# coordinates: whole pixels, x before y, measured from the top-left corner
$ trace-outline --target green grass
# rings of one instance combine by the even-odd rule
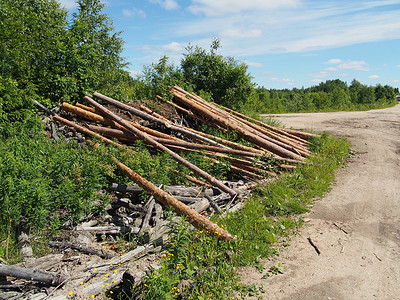
[[[256,295],[263,291],[262,287],[240,284],[236,271],[236,267],[243,266],[255,266],[262,272],[260,259],[278,254],[276,245],[286,237],[291,235],[303,224],[301,214],[309,210],[314,201],[328,192],[336,170],[343,164],[349,153],[349,145],[347,141],[337,139],[327,134],[323,134],[320,138],[313,139],[311,148],[316,154],[310,158],[309,163],[298,167],[295,172],[288,174],[283,174],[280,179],[271,184],[259,186],[240,211],[229,214],[225,217],[215,216],[212,219],[237,238],[229,242],[221,242],[201,231],[189,230],[189,226],[184,221],[172,229],[174,235],[165,247],[165,252],[160,255],[161,268],[148,275],[142,285],[132,289],[132,294],[123,297],[130,298],[142,297],[146,299],[226,299],[239,298],[246,295]]]

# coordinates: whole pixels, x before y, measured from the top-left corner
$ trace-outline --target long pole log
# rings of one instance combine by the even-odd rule
[[[194,102],[190,100],[180,93],[174,91],[175,99],[187,106],[192,108],[196,110],[200,114],[207,118],[213,119],[213,120],[226,128],[229,128],[239,133],[244,138],[249,140],[257,145],[274,153],[280,156],[285,157],[289,157],[300,161],[304,161],[303,157],[299,155],[277,145],[262,138],[255,134],[244,129],[235,122],[231,122],[205,109],[201,106]]]
[[[61,108],[66,111],[70,112],[80,117],[96,122],[100,123],[106,126],[110,126],[119,129],[123,130],[124,127],[115,122],[104,117],[98,114],[96,110],[81,104],[74,106],[67,103],[63,103]],[[137,128],[149,134],[163,138],[170,139],[176,139],[175,137],[168,135],[146,127],[141,125],[134,122],[128,121],[131,124]]]
[[[123,145],[111,140],[106,138],[95,132],[88,129],[73,122],[61,117],[57,115],[53,117],[53,119],[59,122],[74,128],[83,133],[90,136],[97,138],[101,140],[105,143],[107,144],[111,144],[117,147],[123,147]]]
[[[248,157],[261,157],[262,155],[252,152],[219,147],[193,143],[182,140],[175,140],[153,137],[154,140],[166,146],[171,145],[181,146],[190,149],[209,150],[207,151],[229,154]],[[115,138],[126,141],[132,142],[137,140],[136,136],[132,133],[116,129],[101,127],[93,125],[89,125],[88,128],[93,131],[94,131],[111,138]]]
[[[187,217],[189,222],[198,229],[207,231],[211,234],[217,236],[218,239],[226,241],[232,240],[233,236],[218,226],[218,225],[211,222],[206,218],[198,213],[193,209],[189,207],[183,203],[179,201],[170,194],[160,189],[156,186],[142,177],[126,166],[114,158],[114,161],[117,165],[118,169],[128,176],[131,180],[135,182],[147,192],[154,196],[154,198],[166,206],[170,206],[174,208],[177,214],[183,216],[183,215]]]
[[[194,139],[202,141],[211,145],[218,146],[222,146],[213,140],[207,138],[186,129],[180,126],[176,126],[169,122],[164,121],[144,112],[122,103],[116,100],[96,92],[92,95],[96,98],[106,102],[120,108],[130,112],[146,120],[158,123],[168,128],[173,131],[181,133],[186,136]]]
[[[181,163],[200,176],[205,179],[212,184],[234,197],[238,194],[237,193],[215,178],[201,169],[196,166],[155,140],[145,133],[139,130],[126,121],[116,115],[89,97],[85,95],[84,99],[103,114],[109,118],[113,120],[143,140],[147,142],[151,145],[162,151],[169,153],[175,160]]]
[[[214,118],[218,117],[225,120],[226,124],[230,124],[230,126],[234,126],[243,130],[244,130],[250,134],[253,134],[264,140],[277,146],[287,150],[295,154],[300,155],[308,156],[308,153],[307,153],[301,149],[299,150],[294,147],[288,143],[283,142],[279,139],[275,138],[271,138],[269,134],[268,136],[263,129],[257,128],[255,124],[251,124],[249,125],[247,121],[243,121],[237,117],[230,114],[214,106],[210,103],[199,97],[186,92],[184,93],[176,90],[173,90],[175,96],[183,97],[189,101],[193,102],[208,113],[210,114],[214,114]]]

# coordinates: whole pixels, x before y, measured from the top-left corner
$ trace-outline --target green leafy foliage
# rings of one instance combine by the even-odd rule
[[[220,41],[216,39],[212,42],[210,52],[197,46],[196,47],[188,46],[187,49],[188,53],[184,54],[184,58],[181,62],[181,69],[183,76],[193,87],[194,91],[204,91],[210,94],[213,99],[216,103],[235,108],[242,106],[247,101],[255,85],[251,82],[252,78],[247,72],[247,65],[238,61],[231,57],[227,57],[217,54],[217,51],[220,46]]]
[[[122,69],[127,65],[121,56],[123,43],[119,33],[115,33],[112,24],[107,15],[102,13],[104,6],[100,0],[78,0],[78,13],[74,14],[69,25],[66,10],[61,8],[59,3],[54,0],[5,0],[0,2],[0,38],[2,42],[0,46],[0,75],[1,81],[13,82],[16,88],[21,90],[20,95],[25,93],[50,105],[60,101],[78,101],[86,92],[101,91],[107,91],[108,95],[127,95],[127,86],[134,82],[127,72]],[[25,105],[13,108],[31,109],[30,102],[22,102],[17,99],[17,103]]]
[[[1,198],[5,200],[0,204],[2,212],[2,223],[11,218],[17,223],[20,218],[26,219],[28,224],[38,228],[49,224],[49,216],[53,220],[69,218],[76,218],[90,210],[96,193],[106,183],[106,178],[102,171],[104,162],[96,155],[86,155],[83,150],[74,143],[56,143],[49,140],[40,132],[36,132],[32,130],[19,133],[11,137],[1,140],[0,145],[0,175],[1,185],[0,190]],[[61,213],[65,216],[57,215],[60,209],[65,210]]]
[[[320,83],[318,86],[304,89],[280,90],[260,88],[256,88],[255,92],[241,108],[241,110],[250,113],[256,111],[259,113],[276,113],[299,112],[333,111],[342,110],[362,110],[387,107],[397,103],[395,96],[398,90],[387,85],[377,85],[376,87],[368,86],[362,84],[354,79],[349,86],[343,81],[336,79]]]

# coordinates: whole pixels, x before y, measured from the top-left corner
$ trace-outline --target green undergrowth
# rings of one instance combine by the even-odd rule
[[[109,194],[100,194],[99,190],[105,189],[113,182],[121,184],[133,184],[128,178],[117,170],[110,157],[114,157],[154,184],[189,184],[182,174],[193,175],[188,169],[175,161],[166,153],[158,153],[150,152],[141,141],[123,150],[106,146],[100,143],[98,147],[83,148],[73,140],[68,141],[64,139],[56,141],[47,136],[38,117],[26,118],[25,124],[21,122],[2,127],[0,133],[0,258],[10,263],[18,262],[21,258],[18,252],[17,234],[21,229],[21,223],[25,224],[24,229],[32,238],[34,255],[46,254],[46,240],[57,233],[66,222],[74,224],[90,216],[96,216],[105,212],[106,205],[109,201]],[[229,164],[217,164],[194,153],[182,154],[189,160],[207,172],[222,180],[227,178],[229,171]],[[145,194],[143,200],[148,198]]]
[[[167,244],[160,256],[161,268],[149,274],[141,286],[132,286],[131,293],[118,295],[120,298],[141,299],[232,299],[262,293],[263,287],[247,286],[240,283],[236,268],[240,266],[255,266],[262,272],[261,259],[279,254],[278,245],[287,243],[286,237],[293,235],[303,222],[301,214],[309,210],[314,201],[328,192],[336,171],[345,161],[349,153],[349,145],[347,141],[336,138],[327,134],[322,134],[322,136],[314,139],[310,148],[315,154],[305,164],[300,166],[292,173],[284,174],[273,183],[258,186],[255,191],[240,211],[223,216],[215,215],[211,219],[237,238],[229,242],[220,241],[204,232],[196,230],[190,230],[188,225],[184,221],[171,229],[173,236]],[[275,267],[281,272],[281,268]]]

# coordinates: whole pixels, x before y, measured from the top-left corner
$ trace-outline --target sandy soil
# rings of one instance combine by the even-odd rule
[[[400,299],[400,104],[392,108],[362,112],[349,112],[275,115],[286,127],[310,129],[316,132],[326,131],[341,137],[348,137],[355,153],[348,165],[339,170],[331,191],[322,199],[316,202],[311,212],[305,215],[307,223],[291,241],[289,246],[281,250],[279,257],[264,262],[266,268],[262,274],[252,268],[241,270],[243,283],[263,284],[267,293],[262,294],[264,299]],[[284,273],[264,279],[265,271],[281,262]],[[306,238],[311,238],[320,251],[319,256]]]

